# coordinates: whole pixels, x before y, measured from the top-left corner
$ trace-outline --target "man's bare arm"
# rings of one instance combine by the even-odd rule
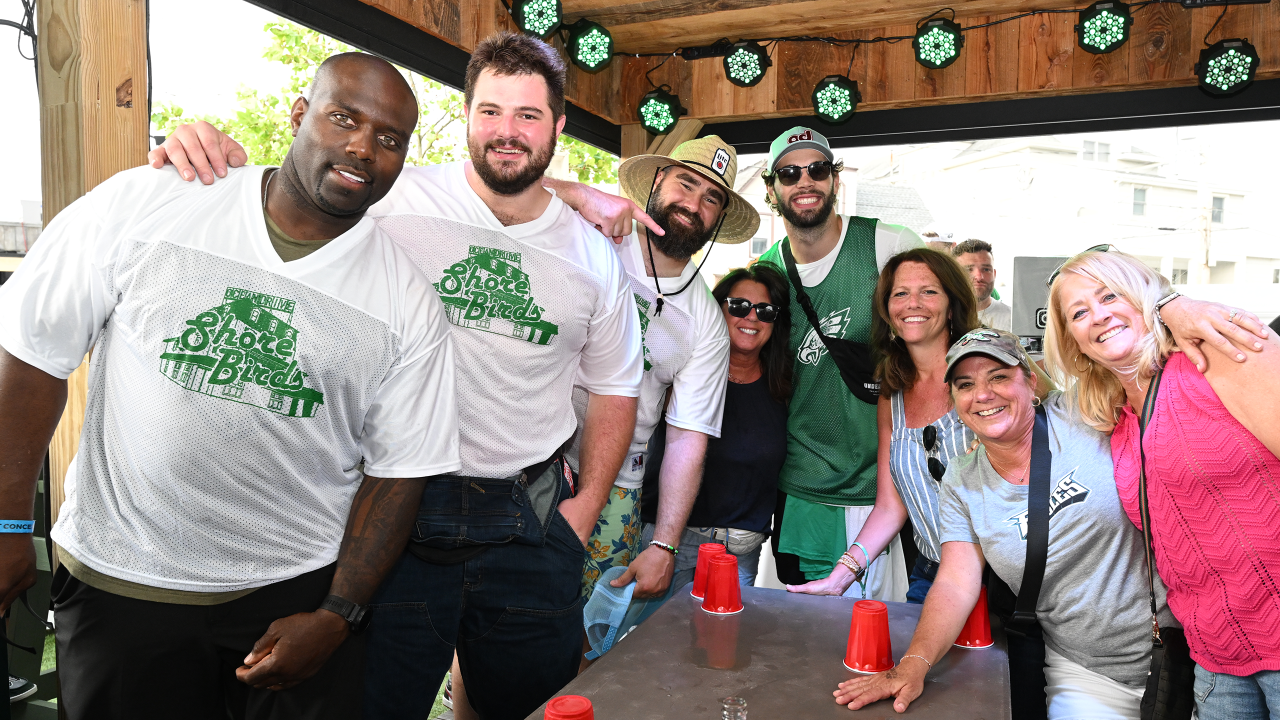
[[[52,376],[18,359],[0,347],[0,437],[4,437],[4,452],[0,454],[0,520],[30,520],[33,516],[36,482],[52,436],[63,411],[67,397],[66,381]],[[0,533],[0,617],[4,614],[16,598],[36,582],[36,558],[31,535],[26,533]]]
[[[589,394],[581,442],[579,484],[575,497],[562,501],[558,508],[585,545],[605,504],[634,434],[637,397]]]
[[[330,593],[361,605],[367,604],[383,579],[400,557],[408,540],[426,479],[390,479],[367,476],[353,500]],[[256,688],[286,689],[315,674],[350,633],[346,619],[332,612],[320,609],[309,613],[300,613],[275,621],[258,641],[237,674],[240,680]]]
[[[703,433],[668,425],[664,454],[659,483],[660,490],[654,537],[655,541],[678,547],[701,484],[708,437]],[[674,571],[674,555],[654,545],[642,549],[623,574],[611,583],[616,587],[623,587],[634,579],[637,583],[635,597],[659,597],[667,591]]]
[[[639,222],[658,235],[665,235],[665,231],[637,204],[629,199],[600,191],[581,183],[559,180],[544,175],[543,187],[553,190],[561,199],[601,232],[617,243],[633,232],[633,222]]]

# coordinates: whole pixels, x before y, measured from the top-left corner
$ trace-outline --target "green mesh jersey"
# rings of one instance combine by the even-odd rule
[[[874,504],[876,493],[877,425],[876,407],[855,398],[845,385],[836,366],[799,307],[794,286],[790,291],[792,324],[790,342],[794,363],[793,391],[788,420],[788,453],[778,481],[779,488],[788,494],[814,502],[849,506]],[[824,334],[869,344],[873,310],[872,297],[878,276],[875,240],[877,219],[849,216],[843,245],[829,274],[819,285],[805,288],[822,323]],[[785,238],[761,256],[760,261],[773,263],[785,272],[780,247]]]

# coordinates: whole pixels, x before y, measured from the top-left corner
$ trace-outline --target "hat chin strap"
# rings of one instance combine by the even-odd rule
[[[650,260],[650,264],[654,274],[653,278],[657,295],[654,316],[660,316],[664,305],[664,294],[661,289],[659,282],[650,233],[646,230],[645,237]],[[674,296],[683,293],[699,277],[701,269],[709,257],[710,247],[708,247],[703,259],[696,268],[695,272],[684,285],[669,295]],[[654,179],[646,205],[645,211],[647,215],[651,213],[651,205],[658,176],[663,168],[659,168],[655,172]],[[710,244],[714,245],[728,212],[724,212],[717,223]]]

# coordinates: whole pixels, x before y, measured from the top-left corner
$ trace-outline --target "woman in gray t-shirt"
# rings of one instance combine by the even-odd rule
[[[1046,644],[1046,699],[1050,718],[1098,717],[1137,718],[1149,663],[1151,624],[1142,536],[1124,514],[1114,485],[1109,439],[1072,416],[1058,393],[1045,400],[1050,453],[1050,533],[1046,570],[1036,609]],[[1027,488],[1035,412],[1034,377],[1016,336],[983,328],[966,335],[949,350],[947,378],[958,415],[983,443],[981,449],[950,464],[940,494],[942,529],[942,561],[914,637],[898,668],[841,684],[836,701],[855,708],[892,695],[900,712],[921,693],[926,672],[949,650],[977,600],[985,562],[1016,592],[1020,589],[1026,553]],[[1163,587],[1156,585],[1162,625],[1173,621],[1164,604]]]

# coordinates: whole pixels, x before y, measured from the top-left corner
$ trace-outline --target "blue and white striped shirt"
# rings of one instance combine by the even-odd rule
[[[939,484],[929,473],[927,460],[929,456],[924,447],[923,428],[907,428],[902,391],[891,393],[891,411],[892,431],[890,447],[890,471],[893,482],[906,508],[914,529],[916,544],[921,554],[931,561],[940,562],[940,525],[938,492]],[[931,424],[938,430],[934,455],[945,465],[950,465],[952,458],[964,455],[975,438],[974,434],[959,421],[956,411],[952,410]]]

